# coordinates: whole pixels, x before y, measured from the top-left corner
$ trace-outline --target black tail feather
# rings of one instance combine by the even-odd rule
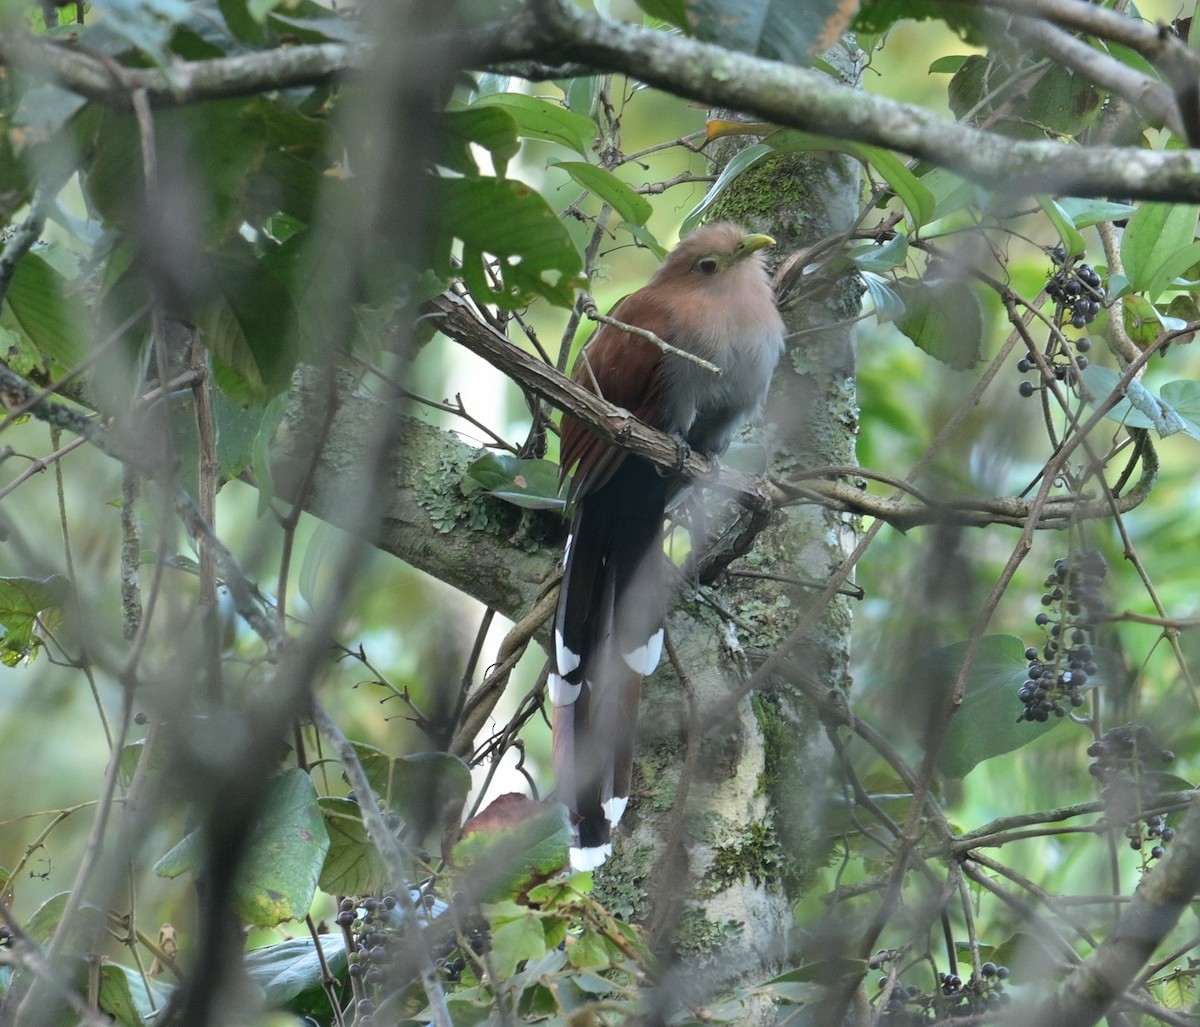
[[[553,685],[555,770],[559,797],[576,815],[580,849],[605,849],[629,792],[637,711],[642,678],[656,664],[665,604],[662,544],[668,482],[651,464],[629,455],[603,487],[580,498],[575,511],[556,623],[556,657],[558,682]]]

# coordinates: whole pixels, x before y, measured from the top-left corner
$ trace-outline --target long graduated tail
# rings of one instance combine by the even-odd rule
[[[575,869],[594,869],[611,853],[611,834],[625,809],[629,797],[638,705],[643,677],[654,670],[661,656],[665,597],[662,546],[668,482],[652,465],[636,457],[626,457],[603,487],[581,498],[575,510],[565,558],[564,576],[555,625],[555,672],[548,683],[553,707],[554,761],[558,796],[574,813],[579,844],[570,851]]]

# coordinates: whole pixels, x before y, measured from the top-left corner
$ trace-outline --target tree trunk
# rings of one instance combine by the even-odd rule
[[[817,608],[817,597],[857,540],[858,526],[850,517],[811,506],[777,512],[748,555],[723,574],[716,589],[688,585],[667,626],[677,666],[667,661],[644,687],[633,803],[620,829],[613,859],[597,873],[597,896],[610,908],[646,925],[651,942],[676,968],[660,988],[659,1014],[665,1016],[681,996],[700,1003],[753,969],[756,977],[788,956],[793,904],[808,885],[822,845],[818,806],[829,763],[829,746],[803,689],[815,679],[825,688],[847,688],[850,610],[844,597]],[[854,464],[856,423],[852,329],[847,323],[859,312],[859,288],[851,275],[784,312],[790,331],[830,326],[790,343],[773,384],[761,436],[768,450],[768,474],[786,479],[815,466]],[[767,159],[741,174],[715,206],[708,220],[727,218],[776,236],[776,260],[850,227],[858,215],[859,175],[853,162],[824,153]],[[774,652],[800,626],[794,639],[777,671],[715,724],[711,716],[740,692],[761,656]],[[746,1022],[775,1022],[766,1001]],[[714,526],[721,514],[712,510],[699,518]]]

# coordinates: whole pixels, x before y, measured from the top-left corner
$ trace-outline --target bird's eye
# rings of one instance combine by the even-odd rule
[[[712,275],[718,270],[718,263],[714,257],[704,257],[699,260],[696,265],[697,269],[702,273],[706,275]]]

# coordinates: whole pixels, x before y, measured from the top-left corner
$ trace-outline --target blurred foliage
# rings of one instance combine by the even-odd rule
[[[813,255],[806,282],[855,272],[868,296],[859,336],[860,461],[864,474],[922,467],[910,486],[946,505],[1036,494],[1047,466],[1118,385],[1124,390],[1075,457],[1055,470],[1049,494],[1089,503],[1128,488],[1157,461],[1150,498],[1133,510],[1036,533],[1030,555],[1006,580],[1020,528],[939,522],[880,531],[856,571],[854,716],[886,731],[888,749],[849,742],[825,798],[829,857],[805,895],[789,896],[801,940],[785,972],[708,995],[677,1022],[740,1022],[763,1003],[802,1008],[818,1001],[820,983],[868,968],[821,949],[830,916],[862,925],[892,858],[879,827],[911,814],[910,770],[931,756],[940,813],[959,836],[986,828],[1006,863],[987,872],[1006,896],[1127,894],[1167,848],[1182,794],[1200,774],[1195,628],[1200,368],[1191,353],[1200,265],[1196,207],[1050,196],[1017,202],[877,147],[754,125],[754,142],[714,181],[698,148],[730,130],[673,98],[600,74],[536,85],[495,71],[456,78],[426,117],[431,148],[412,195],[386,197],[395,208],[435,211],[428,239],[396,241],[378,200],[394,154],[368,86],[352,79],[156,109],[149,121],[7,68],[0,98],[0,209],[5,217],[0,335],[5,369],[54,399],[79,430],[112,432],[146,460],[136,487],[116,461],[37,421],[6,386],[0,615],[0,742],[18,784],[0,795],[0,936],[59,946],[68,927],[102,957],[94,1005],[121,1024],[154,1023],[180,986],[174,938],[198,945],[192,883],[209,887],[216,820],[203,821],[201,795],[247,821],[229,901],[253,932],[244,968],[260,1003],[287,1023],[428,1023],[432,990],[406,941],[423,932],[455,1024],[629,1019],[659,965],[639,931],[592,894],[591,876],[560,873],[570,832],[563,807],[508,798],[546,785],[549,741],[538,715],[537,654],[524,656],[486,730],[460,756],[444,751],[498,640],[492,614],[379,553],[338,576],[354,541],[275,496],[268,451],[298,365],[314,361],[353,369],[362,387],[491,449],[455,474],[462,497],[549,512],[562,508],[543,409],[492,368],[412,329],[426,299],[454,287],[525,349],[565,366],[587,332],[565,318],[585,284],[603,309],[647,277],[681,226],[690,227],[740,174],[772,154],[836,150],[858,161],[866,181],[859,231]],[[816,54],[849,26],[860,31],[876,91],[924,100],[1010,136],[1084,139],[1106,115],[1105,94],[1079,75],[1010,52],[954,5],[865,3],[852,26],[853,4],[645,0],[646,15],[728,46],[823,69]],[[366,15],[299,0],[111,0],[80,6],[82,25],[54,24],[77,7],[7,5],[2,12],[130,69],[276,52],[306,42],[362,43]],[[977,879],[941,911],[948,949],[893,919],[882,934],[874,1006],[916,1024],[1000,1007],[1009,988],[1057,978],[1029,923]],[[350,757],[309,726],[258,742],[255,806],[241,808],[235,784],[206,796],[230,752],[255,751],[252,716],[288,687],[277,673],[288,653],[255,634],[252,609],[289,632],[320,631],[320,695],[353,743]],[[213,526],[254,587],[237,613],[229,589],[202,603],[213,573],[171,511],[177,487],[198,496],[219,486]],[[102,853],[90,819],[106,829],[134,891],[100,910],[75,872]],[[1185,930],[1175,959],[1146,982],[1157,1003],[1195,1013]],[[1133,383],[1103,344],[1119,336],[1157,353]],[[974,644],[959,711],[944,738],[929,732]],[[1108,568],[1091,606],[1078,599],[1079,564],[1094,551]],[[24,963],[0,975],[0,995],[12,1006],[37,977]],[[397,891],[375,812],[419,887]],[[1143,724],[1157,741],[1125,753],[1112,729]],[[1094,901],[1079,921],[1103,938],[1112,903]],[[1059,830],[1057,810],[1086,803],[1083,826]],[[147,824],[122,817],[130,793],[150,804]],[[82,960],[63,971],[86,995],[89,971]],[[371,795],[356,794],[347,774],[357,760]],[[933,899],[916,872],[906,904]],[[201,423],[202,385],[213,387],[210,424]],[[993,388],[971,391],[999,359]],[[1002,581],[986,630],[978,617]],[[1138,145],[1162,143],[1141,125]],[[142,151],[150,127],[157,161]]]

